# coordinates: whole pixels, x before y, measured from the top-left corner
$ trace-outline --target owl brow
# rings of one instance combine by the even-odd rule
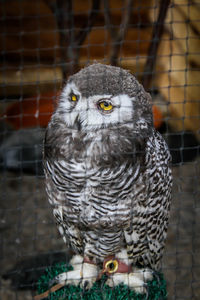
[[[110,100],[114,97],[112,95],[110,96],[105,96],[99,99],[98,101],[108,100],[112,101]]]
[[[114,108],[120,108],[121,107],[121,103],[119,104],[117,104],[112,101],[113,97],[115,97],[115,95],[111,95],[111,96],[100,99],[99,101],[107,100],[111,102]]]

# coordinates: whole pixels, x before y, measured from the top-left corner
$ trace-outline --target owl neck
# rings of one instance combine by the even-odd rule
[[[101,129],[95,132],[89,132],[83,134],[79,132],[76,134],[73,133],[71,142],[77,150],[76,156],[80,157],[85,158],[90,161],[91,165],[95,165],[101,167],[103,166],[108,167],[115,166],[124,163],[128,163],[134,164],[140,160],[144,161],[144,156],[146,145],[146,139],[144,138],[142,139],[131,129],[126,126],[118,128]]]
[[[86,160],[92,166],[111,166],[129,162],[133,164],[139,161],[144,161],[144,156],[147,140],[149,133],[145,135],[134,132],[133,128],[125,125],[117,128],[106,128],[93,131],[84,132],[67,128],[65,124],[62,124],[54,129],[54,134],[48,135],[47,131],[46,143],[50,150],[52,155],[59,156],[66,160],[74,159],[80,161]]]

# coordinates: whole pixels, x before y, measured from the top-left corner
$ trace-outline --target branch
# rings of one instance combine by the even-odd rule
[[[111,65],[117,65],[117,61],[118,55],[122,42],[124,39],[126,32],[128,28],[130,17],[132,12],[132,8],[133,0],[127,0],[126,3],[126,9],[123,16],[120,26],[120,28],[116,36],[113,47],[111,53],[110,57],[110,61]]]
[[[76,38],[76,45],[79,46],[83,43],[87,36],[90,32],[96,20],[96,17],[98,13],[100,5],[100,0],[93,0],[92,7],[89,14],[87,22],[83,25],[78,34]]]
[[[72,0],[57,0],[57,5],[54,3],[50,3],[46,0],[46,2],[54,14],[56,18],[57,24],[60,34],[60,44],[61,62],[60,60],[63,76],[64,82],[67,76],[68,75],[74,73],[78,69],[79,50],[81,45],[84,41],[94,25],[99,8],[100,4],[100,0],[93,0],[92,5],[86,24],[83,25],[80,30],[76,37],[74,33],[75,30],[74,17],[72,6],[73,3]]]
[[[55,16],[58,28],[59,29],[60,53],[61,58],[60,61],[61,66],[63,75],[63,80],[64,82],[67,76],[70,72],[68,67],[67,66],[67,62],[69,61],[73,61],[74,58],[73,51],[69,51],[69,47],[73,45],[74,41],[73,30],[73,17],[72,4],[72,0],[57,0],[57,2],[53,4],[46,1]]]
[[[116,38],[117,32],[113,27],[111,23],[111,15],[110,11],[109,2],[108,0],[104,0],[104,12],[105,22],[106,26],[110,33],[111,39],[114,40]]]
[[[160,0],[160,4],[158,17],[156,22],[154,23],[152,35],[152,39],[148,50],[148,54],[144,70],[143,80],[142,81],[145,89],[148,89],[150,85],[152,80],[155,67],[157,53],[160,40],[164,29],[164,25],[165,19],[170,2],[170,0]]]

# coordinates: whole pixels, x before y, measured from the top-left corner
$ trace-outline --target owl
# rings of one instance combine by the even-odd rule
[[[141,293],[145,292],[146,282],[152,279],[153,272],[159,269],[167,232],[171,193],[172,179],[170,167],[170,154],[167,146],[161,135],[154,129],[152,111],[151,97],[131,73],[121,68],[100,64],[92,64],[70,77],[63,89],[56,109],[47,127],[44,146],[44,166],[48,199],[52,207],[58,229],[65,243],[74,250],[75,254],[71,261],[73,271],[59,274],[55,279],[58,283],[79,284],[89,289],[105,272],[107,276],[107,284],[113,286],[121,283],[128,284],[130,288]]]

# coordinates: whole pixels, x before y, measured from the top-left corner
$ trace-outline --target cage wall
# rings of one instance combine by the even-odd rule
[[[45,191],[42,158],[44,134],[52,113],[57,105],[60,92],[68,77],[83,67],[95,62],[123,67],[135,75],[152,97],[154,126],[164,137],[169,147],[172,156],[173,190],[170,220],[166,247],[162,263],[162,270],[167,281],[168,299],[200,299],[200,221],[199,189],[200,171],[199,149],[200,133],[200,78],[199,74],[200,62],[200,4],[198,0],[188,1],[184,0],[162,1],[157,0],[127,1],[80,0],[70,1],[37,0],[32,2],[25,0],[1,0],[0,24],[1,38],[0,51],[0,183],[1,275],[0,295],[2,299],[33,299],[38,279],[47,267],[69,258],[71,254],[63,242],[56,228]]]

